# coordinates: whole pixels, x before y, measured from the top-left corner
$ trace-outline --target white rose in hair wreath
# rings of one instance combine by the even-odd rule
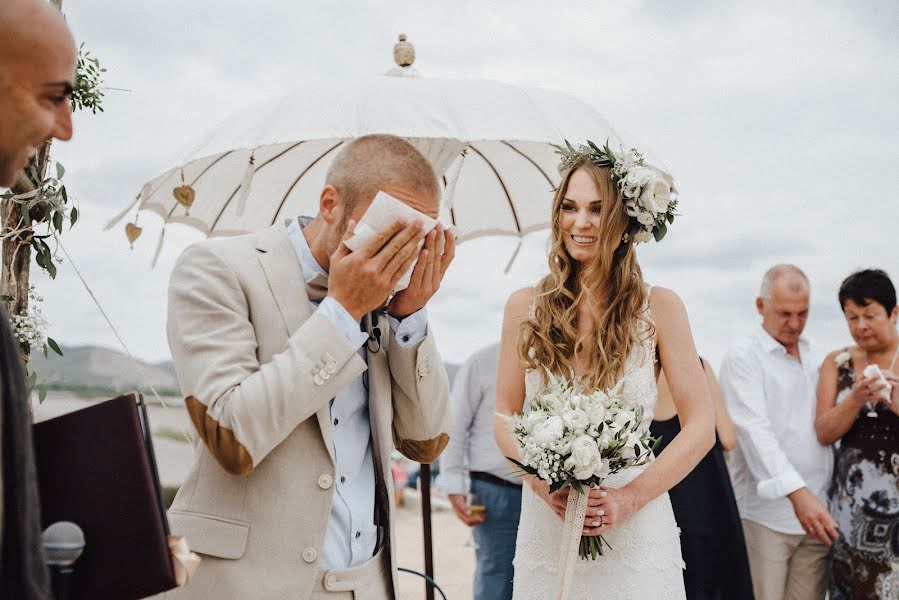
[[[661,177],[654,175],[652,181],[645,186],[640,197],[641,204],[648,209],[655,215],[662,214],[668,211],[668,208],[671,201],[671,192],[670,185]]]

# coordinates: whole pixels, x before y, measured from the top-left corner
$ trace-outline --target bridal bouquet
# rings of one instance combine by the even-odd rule
[[[570,497],[566,517],[566,530],[577,526],[577,536],[583,527],[587,493],[590,488],[600,486],[606,477],[625,468],[648,463],[659,441],[649,434],[649,416],[644,414],[642,407],[634,407],[624,403],[620,393],[621,384],[608,391],[598,390],[588,394],[581,392],[567,379],[548,374],[548,383],[542,394],[532,399],[528,412],[510,417],[509,426],[521,448],[521,461],[511,459],[524,473],[536,476],[549,484],[550,493],[569,485],[578,496],[579,510],[572,510],[575,504]],[[583,559],[596,559],[608,544],[601,536],[580,537],[579,556]],[[579,516],[581,523],[574,523]]]

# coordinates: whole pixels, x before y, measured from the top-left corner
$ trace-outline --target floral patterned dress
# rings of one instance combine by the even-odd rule
[[[835,455],[834,474],[828,494],[831,512],[839,527],[840,537],[833,546],[829,585],[830,600],[858,600],[865,599],[892,600],[899,599],[899,417],[880,402],[875,409],[876,417],[869,415],[869,407],[862,407],[850,429],[834,447]],[[837,403],[841,402],[849,392],[856,380],[856,373],[847,349],[837,357],[838,371]]]

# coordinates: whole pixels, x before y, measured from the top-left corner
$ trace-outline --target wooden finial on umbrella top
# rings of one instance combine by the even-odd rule
[[[415,49],[412,43],[407,41],[407,36],[401,33],[399,36],[399,40],[394,47],[394,59],[396,64],[401,68],[409,67],[414,63],[415,57]]]

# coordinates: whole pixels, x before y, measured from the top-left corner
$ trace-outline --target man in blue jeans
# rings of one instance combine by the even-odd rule
[[[474,529],[477,563],[473,594],[475,600],[510,600],[512,596],[513,561],[521,503],[521,479],[512,473],[512,469],[495,444],[493,429],[496,373],[499,357],[499,344],[493,344],[472,355],[461,368],[454,380],[451,397],[453,425],[451,438],[441,457],[441,472],[436,484],[447,492],[455,512],[461,521]],[[482,515],[470,510],[470,505],[484,506]],[[466,480],[470,480],[470,495],[465,495]]]

